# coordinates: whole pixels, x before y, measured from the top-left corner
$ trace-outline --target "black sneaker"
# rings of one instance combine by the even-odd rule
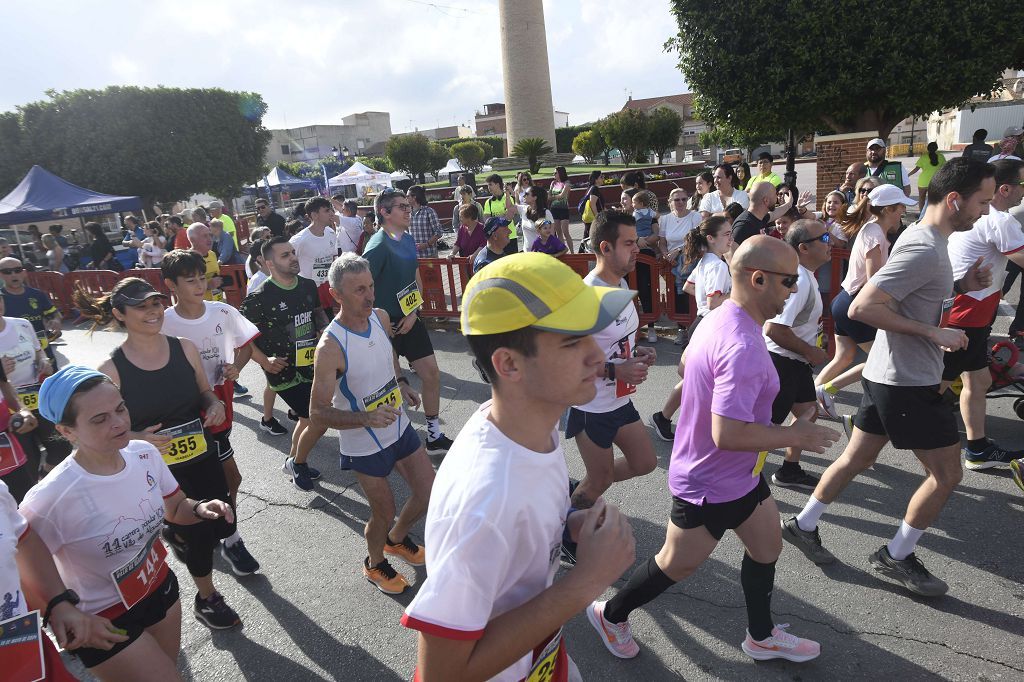
[[[221,543],[221,556],[230,563],[232,570],[236,575],[241,576],[251,575],[259,570],[260,565],[248,551],[245,546],[243,540],[239,540],[230,546],[225,543]]]
[[[296,423],[299,419],[298,415],[292,411],[290,408],[287,413],[287,418],[292,421]]]
[[[654,428],[659,438],[664,441],[673,442],[674,438],[674,432],[671,425],[671,420],[665,418],[661,411],[654,413],[650,419],[650,423]]]
[[[177,559],[183,563],[185,562],[185,542],[175,534],[172,529],[164,525],[161,530],[161,535],[163,540],[171,549]]]
[[[287,457],[282,470],[291,477],[294,484],[298,489],[308,492],[314,490],[314,485],[307,465],[301,464],[296,464],[292,457]]]
[[[261,430],[262,430],[276,436],[285,435],[289,433],[273,416],[268,420],[263,420],[261,417],[260,426]]]
[[[446,454],[452,445],[453,442],[443,434],[435,439],[428,438],[426,442],[426,449],[427,453],[433,455],[442,454]]]
[[[233,387],[233,391],[235,396],[243,396],[249,394],[249,389],[237,382],[235,382]]]
[[[805,472],[800,466],[790,470],[780,467],[772,476],[772,482],[777,485],[783,487],[808,490],[814,490],[819,482],[818,478]]]
[[[920,559],[913,553],[902,560],[893,559],[886,546],[883,546],[869,557],[869,561],[876,571],[885,575],[904,585],[909,591],[922,596],[941,596],[947,593],[949,588],[945,582],[931,574],[923,565]]]
[[[835,561],[835,557],[822,545],[817,527],[811,531],[805,531],[799,527],[795,515],[788,520],[782,522],[782,538],[793,545],[815,564],[819,565],[830,564]]]
[[[197,619],[211,629],[228,629],[241,624],[241,620],[235,611],[228,606],[221,595],[216,592],[207,599],[201,599],[197,593],[195,597],[194,612]]]
[[[993,441],[989,441],[989,445],[985,449],[980,452],[975,452],[966,447],[964,451],[966,469],[979,470],[1002,466],[1008,466],[1010,462],[1023,456],[1024,452],[1016,451],[1014,452],[1008,451],[1000,447]]]

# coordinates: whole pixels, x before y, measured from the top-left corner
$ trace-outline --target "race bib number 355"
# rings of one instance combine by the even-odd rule
[[[207,452],[207,444],[201,421],[197,418],[191,422],[159,431],[158,434],[170,436],[171,441],[162,456],[168,466],[176,465],[197,458]]]

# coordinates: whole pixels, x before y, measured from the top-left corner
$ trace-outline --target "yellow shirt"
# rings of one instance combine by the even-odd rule
[[[222,212],[221,216],[219,218],[223,225],[223,230],[231,235],[234,241],[236,250],[239,248],[238,238],[236,232],[236,227],[232,219],[227,214]]]
[[[218,262],[216,254],[211,249],[204,258],[206,270],[204,271],[208,282],[214,277],[220,277],[220,266]],[[215,296],[209,288],[204,296],[204,300],[215,301],[225,301],[224,293],[222,292]]]

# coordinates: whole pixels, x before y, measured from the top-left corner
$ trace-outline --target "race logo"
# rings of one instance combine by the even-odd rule
[[[155,487],[157,483],[155,479],[148,470],[146,476],[147,485],[149,490],[151,490]]]

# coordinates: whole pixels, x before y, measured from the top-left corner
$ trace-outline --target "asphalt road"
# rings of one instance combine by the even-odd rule
[[[566,628],[571,653],[586,680],[761,679],[905,679],[1018,680],[1024,678],[1024,565],[1020,548],[1024,498],[1005,471],[968,472],[934,528],[924,535],[918,551],[928,568],[951,584],[950,594],[936,600],[911,597],[901,588],[874,576],[866,557],[892,536],[909,496],[921,479],[921,468],[910,453],[886,448],[875,467],[854,481],[822,521],[822,539],[838,558],[836,565],[818,569],[787,544],[778,565],[773,605],[777,623],[791,623],[793,632],[822,642],[822,657],[809,663],[753,662],[739,650],[746,622],[739,576],[742,547],[730,533],[703,568],[631,618],[642,653],[630,662],[608,655],[583,616],[575,617]],[[183,606],[181,671],[186,680],[409,680],[415,663],[415,635],[398,622],[415,589],[395,598],[384,596],[363,579],[359,565],[366,551],[361,531],[369,510],[352,474],[338,469],[336,433],[330,433],[317,445],[311,461],[324,472],[314,492],[300,492],[281,471],[288,436],[272,437],[258,429],[263,376],[252,364],[241,375],[254,396],[236,400],[232,439],[242,474],[239,514],[241,534],[262,568],[258,575],[237,579],[218,556],[215,562],[215,583],[244,620],[244,628],[212,632],[197,622],[189,611],[194,592],[183,566],[169,558],[182,580]],[[615,485],[606,495],[632,519],[639,561],[659,550],[670,505],[665,479],[671,444],[653,439],[660,464],[652,475]],[[476,375],[454,321],[431,329],[442,373],[442,422],[452,437],[489,392]],[[654,413],[675,381],[680,350],[670,342],[675,330],[665,328],[657,345],[658,364],[634,398],[644,416]],[[119,333],[69,330],[58,352],[78,363],[96,366],[119,341]],[[1024,424],[1012,414],[1011,400],[990,400],[988,434],[1008,446],[1024,448]],[[783,515],[801,509],[807,493],[773,489]],[[804,455],[804,466],[817,475],[842,451],[843,440],[823,455]],[[584,467],[572,442],[564,446],[571,474],[581,478]],[[859,401],[859,389],[840,393],[841,408],[852,413]],[[426,574],[397,564],[415,584]],[[1009,318],[999,317],[995,332],[1005,333]],[[776,452],[765,470],[770,474],[781,459]],[[393,482],[402,498],[407,494],[400,479]],[[422,412],[411,417],[423,433]],[[277,418],[288,424],[279,401]]]

